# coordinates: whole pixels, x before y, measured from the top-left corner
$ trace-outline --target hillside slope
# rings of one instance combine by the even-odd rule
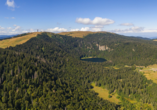
[[[5,39],[0,41],[0,48],[6,48],[10,46],[14,47],[14,46],[22,44],[26,42],[30,39],[37,36],[39,34],[41,34],[41,32],[33,32],[35,33],[30,33],[26,35],[19,37],[14,37],[9,39]]]

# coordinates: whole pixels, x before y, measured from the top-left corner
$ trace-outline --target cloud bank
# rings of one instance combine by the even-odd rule
[[[92,20],[88,18],[78,18],[77,17],[76,22],[79,23],[87,25],[104,25],[102,26],[112,24],[115,22],[113,20],[105,18],[97,17],[95,17],[94,20]]]
[[[123,29],[119,29],[111,30],[111,32],[120,33],[127,33],[140,32],[144,30],[144,28],[142,27],[131,27],[133,28]]]
[[[134,24],[130,23],[123,23],[119,25],[123,26],[134,26]]]
[[[119,33],[157,33],[157,29],[146,29],[143,27],[131,27],[133,28],[124,29],[120,29],[110,30],[110,32]]]
[[[5,28],[0,26],[0,30],[6,29]]]
[[[56,28],[50,28],[45,31],[49,32],[66,32],[68,30],[64,28],[54,27]]]
[[[97,26],[93,27],[83,27],[80,29],[72,29],[69,31],[101,31],[103,30],[99,27],[95,27]]]
[[[15,25],[13,26],[15,27],[12,31],[14,32],[20,29],[22,27]]]

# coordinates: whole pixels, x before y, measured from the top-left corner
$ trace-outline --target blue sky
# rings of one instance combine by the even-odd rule
[[[38,29],[41,31],[57,32],[72,31],[107,31],[116,33],[124,35],[128,35],[148,37],[157,37],[157,13],[156,15],[157,7],[157,0],[0,0],[0,35],[13,34],[17,34],[27,32],[33,32]]]

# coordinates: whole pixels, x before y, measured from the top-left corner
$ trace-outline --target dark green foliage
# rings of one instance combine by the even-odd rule
[[[93,110],[115,110],[122,106],[126,109],[134,110],[136,106],[125,99],[126,98],[135,99],[140,102],[145,103],[152,104],[155,110],[157,107],[157,102],[156,104],[157,96],[156,90],[157,86],[152,81],[148,80],[141,74],[135,71],[136,68],[134,64],[139,65],[145,65],[152,64],[157,62],[156,58],[157,56],[156,44],[150,41],[146,41],[133,38],[128,38],[114,34],[95,34],[86,36],[84,39],[78,38],[74,38],[55,34],[51,34],[50,38],[46,33],[44,33],[36,38],[33,38],[21,45],[14,47],[10,47],[6,49],[0,49],[0,109],[11,109],[15,110],[36,109],[41,109],[45,110],[49,109],[58,110],[62,109],[73,110]],[[108,89],[110,94],[116,92],[120,95],[121,104],[117,105],[106,100],[99,98],[95,92],[90,90],[92,88],[91,83],[95,82],[97,86],[102,86]],[[86,56],[95,56],[102,57],[108,60],[108,61],[101,63],[97,63],[81,61],[80,58]],[[108,45],[109,48],[114,49],[111,51],[100,51],[96,45],[97,44],[104,45]],[[120,69],[116,70],[110,67],[116,65],[125,65],[125,64],[133,66],[131,68],[127,68],[121,67]],[[118,46],[114,45],[118,43]],[[132,51],[133,48],[136,51]],[[110,68],[103,68],[108,67]]]

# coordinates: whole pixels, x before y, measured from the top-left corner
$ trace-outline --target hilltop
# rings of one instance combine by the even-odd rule
[[[110,33],[108,32],[102,32],[104,31],[100,32],[96,32],[86,31],[76,31],[72,32],[65,32],[57,33],[61,35],[65,35],[69,36],[82,38],[90,34],[101,33]]]
[[[46,33],[50,38],[52,35],[58,35],[53,33],[47,32],[33,32],[31,33],[26,33],[15,36],[12,36],[9,38],[4,39],[0,40],[0,48],[6,48],[10,46],[14,47],[14,46],[22,44],[26,42],[30,39],[34,37],[37,37],[38,34]],[[106,32],[97,32],[83,31],[77,31],[73,32],[66,32],[58,33],[59,35],[63,35],[75,37],[79,37],[82,38],[90,34],[101,33],[108,33]]]

